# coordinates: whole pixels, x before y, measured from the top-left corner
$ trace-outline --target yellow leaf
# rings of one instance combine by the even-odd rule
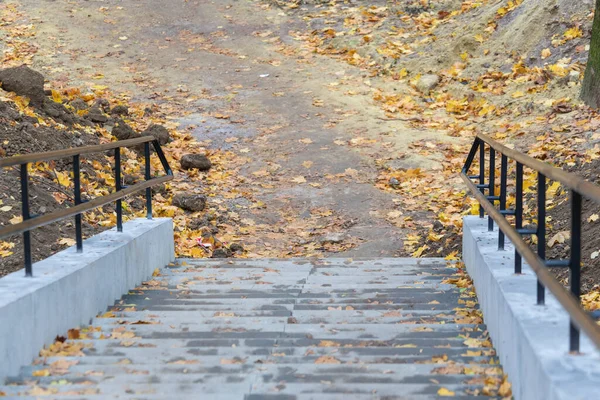
[[[444,388],[440,388],[437,393],[439,397],[440,396],[446,396],[448,397],[455,396],[455,392],[452,391],[448,389]]]
[[[307,182],[305,178],[302,176],[298,176],[291,179],[291,182],[298,183],[298,184],[305,183]]]
[[[554,235],[548,242],[548,246],[551,248],[557,243],[561,243],[559,244],[565,243],[565,241],[570,239],[570,231],[561,231]]]
[[[559,77],[563,77],[567,75],[569,72],[565,65],[561,64],[553,64],[555,65],[551,65],[548,67],[553,74]]]
[[[32,376],[37,377],[46,377],[50,375],[50,373],[48,369],[41,369],[43,370],[39,370],[33,371]]]
[[[61,103],[63,102],[62,97],[59,92],[55,90],[51,90],[52,96],[53,101],[57,103]]]
[[[482,341],[474,338],[467,338],[463,343],[469,347],[473,348],[482,347]]]
[[[199,258],[205,256],[205,251],[198,247],[194,247],[196,248],[191,249],[190,254],[191,257],[195,258]]]
[[[512,393],[511,384],[505,379],[503,383],[501,385],[499,389],[498,394],[503,397],[511,397],[512,395]]]
[[[392,211],[387,214],[387,217],[393,219],[397,218],[403,215],[403,213],[401,211],[397,210],[393,211]]]
[[[564,32],[563,37],[564,35],[565,39],[570,40],[583,36],[583,33],[579,27],[573,27]]]
[[[71,182],[69,175],[65,172],[56,171],[55,169],[56,179],[57,181],[60,185],[69,187]]]
[[[552,53],[551,52],[549,48],[546,48],[542,50],[541,54],[541,58],[544,59],[545,59],[551,56]]]
[[[62,245],[72,246],[76,244],[76,242],[74,239],[68,238],[63,238],[59,240],[58,243]]]
[[[433,232],[430,232],[428,235],[427,239],[434,242],[438,242],[443,236],[443,234],[437,234]]]
[[[429,246],[425,245],[423,245],[423,246],[416,250],[412,255],[412,257],[418,258],[422,256],[423,252],[429,248]]]
[[[314,363],[317,364],[341,364],[341,361],[340,361],[334,357],[325,355],[316,359]]]

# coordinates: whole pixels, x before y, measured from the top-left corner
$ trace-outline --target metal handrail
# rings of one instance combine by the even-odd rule
[[[27,277],[33,276],[32,269],[31,242],[30,231],[36,228],[71,217],[75,217],[76,237],[77,252],[83,252],[82,221],[82,213],[102,206],[114,201],[116,202],[117,225],[117,231],[122,233],[122,198],[146,189],[146,200],[147,218],[152,220],[152,194],[151,187],[173,179],[173,173],[158,141],[151,135],[138,138],[113,142],[105,144],[23,155],[0,159],[0,167],[20,166],[21,201],[23,222],[0,228],[0,238],[22,233],[23,237],[25,273]],[[29,188],[28,163],[73,157],[74,193],[74,206],[47,214],[39,216],[31,215],[29,207]],[[89,201],[82,200],[81,196],[80,155],[114,150],[115,166],[115,192]],[[145,181],[129,186],[122,186],[121,181],[121,148],[134,146],[144,144],[145,170]],[[150,144],[152,144],[166,175],[159,177],[151,177],[150,150]]]
[[[492,231],[495,221],[499,229],[498,249],[503,251],[505,235],[515,246],[515,273],[520,275],[523,258],[537,275],[537,304],[543,305],[545,301],[545,289],[549,290],[570,316],[569,347],[571,352],[579,352],[581,329],[600,350],[600,327],[582,307],[580,302],[581,286],[581,229],[582,195],[600,204],[600,188],[578,176],[535,159],[503,145],[483,134],[477,134],[461,173],[461,177],[480,204],[480,216],[482,219],[486,211],[488,215],[488,230]],[[570,189],[571,205],[571,254],[569,260],[546,260],[546,183],[547,179],[559,182],[565,187]],[[523,219],[523,169],[524,165],[538,172],[537,193],[537,213],[538,226],[534,229],[524,229],[522,225]],[[516,196],[514,209],[506,209],[508,165],[508,158],[516,161]],[[547,267],[569,267],[571,274],[569,291],[549,271]],[[500,196],[496,195],[495,163],[497,151],[501,156]],[[537,255],[523,239],[523,235],[537,234]],[[479,175],[469,175],[469,169],[479,152]],[[488,156],[489,164],[486,184],[486,144],[489,151]],[[511,225],[505,215],[515,215],[515,226]],[[495,205],[496,201],[500,203],[499,210]],[[473,179],[478,180],[478,184],[473,183]]]

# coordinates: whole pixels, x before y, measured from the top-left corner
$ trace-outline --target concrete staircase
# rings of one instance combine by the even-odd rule
[[[445,394],[457,399],[491,399],[486,395],[503,376],[492,349],[487,346],[487,333],[476,317],[464,313],[465,302],[473,300],[464,289],[442,282],[458,272],[440,259],[381,259],[359,260],[327,259],[318,261],[300,260],[180,260],[122,298],[109,312],[93,319],[90,327],[70,332],[72,338],[47,350],[45,357],[22,369],[20,375],[9,379],[0,390],[7,397],[88,399],[103,398],[136,399],[269,399],[273,400],[336,399],[435,399]]]

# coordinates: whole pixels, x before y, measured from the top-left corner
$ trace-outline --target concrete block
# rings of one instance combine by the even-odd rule
[[[56,335],[65,335],[69,329],[89,324],[91,319],[111,305],[125,293],[151,276],[155,268],[161,268],[175,260],[172,219],[138,219],[125,223],[122,234],[113,229],[99,234],[85,241],[83,245],[83,253],[77,253],[73,246],[33,265],[33,278],[25,278],[23,269],[0,279],[0,381],[12,374],[16,374],[22,365],[29,364],[43,347],[52,343]]]
[[[586,336],[581,335],[581,355],[569,355],[569,317],[551,293],[546,292],[546,305],[536,306],[536,276],[532,269],[524,262],[521,275],[514,275],[514,248],[509,241],[502,252],[497,249],[498,229],[488,233],[487,220],[474,217],[465,217],[463,232],[463,259],[469,273],[473,279],[486,324],[504,369],[512,383],[515,400],[586,400],[598,398],[598,388],[600,384],[600,353]]]

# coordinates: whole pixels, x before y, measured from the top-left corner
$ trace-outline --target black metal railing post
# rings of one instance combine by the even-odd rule
[[[74,190],[74,200],[76,206],[82,203],[81,196],[80,161],[80,156],[78,155],[73,156]],[[83,250],[82,225],[82,215],[78,213],[75,217],[76,239],[76,246],[77,252],[81,253]]]
[[[506,211],[507,191],[507,184],[508,162],[508,157],[502,153],[501,160],[501,164],[500,187],[500,212]],[[503,251],[505,247],[505,235],[503,231],[499,228],[498,249]]]
[[[537,237],[537,254],[544,262],[546,258],[546,177],[540,172],[538,172],[538,202],[537,206],[538,210]],[[545,304],[545,289],[538,278],[537,283],[537,304],[541,305]]]
[[[479,183],[478,187],[483,194],[485,194],[485,144],[480,142],[479,153],[480,158],[479,163]],[[480,204],[479,213],[480,218],[484,218],[484,208]]]
[[[144,143],[145,167],[145,180],[147,181],[151,179],[151,175],[150,152],[150,142]],[[152,192],[151,188],[146,188],[146,199],[147,219],[152,219]]]
[[[494,204],[495,202],[495,151],[490,145],[489,158],[490,156],[489,162],[489,166],[490,170],[489,175],[489,188],[488,193],[490,201]],[[493,231],[494,227],[494,221],[492,217],[488,215],[488,231]]]
[[[570,276],[570,291],[579,301],[581,292],[581,279],[580,275],[581,265],[581,222],[582,200],[581,195],[571,189],[571,239]],[[570,352],[579,352],[580,338],[579,330],[571,320],[570,327]]]
[[[515,227],[518,232],[522,228],[523,220],[523,164],[517,162],[516,167],[516,187],[515,198]],[[522,271],[522,260],[521,256],[515,248],[515,265],[514,270],[515,274],[520,274]]]
[[[122,189],[121,176],[121,152],[119,147],[117,147],[114,154],[115,160],[115,178],[116,190],[117,192]],[[117,227],[117,232],[123,232],[122,219],[122,200],[118,199],[116,202]]]
[[[158,140],[153,140],[152,144],[167,175],[173,175],[173,173],[170,167],[167,159],[162,149]]]
[[[22,208],[22,216],[24,222],[30,219],[28,176],[28,164],[26,163],[20,165],[21,196]],[[31,242],[31,235],[29,231],[23,233],[24,260],[25,268],[25,277],[32,277],[32,265]]]

